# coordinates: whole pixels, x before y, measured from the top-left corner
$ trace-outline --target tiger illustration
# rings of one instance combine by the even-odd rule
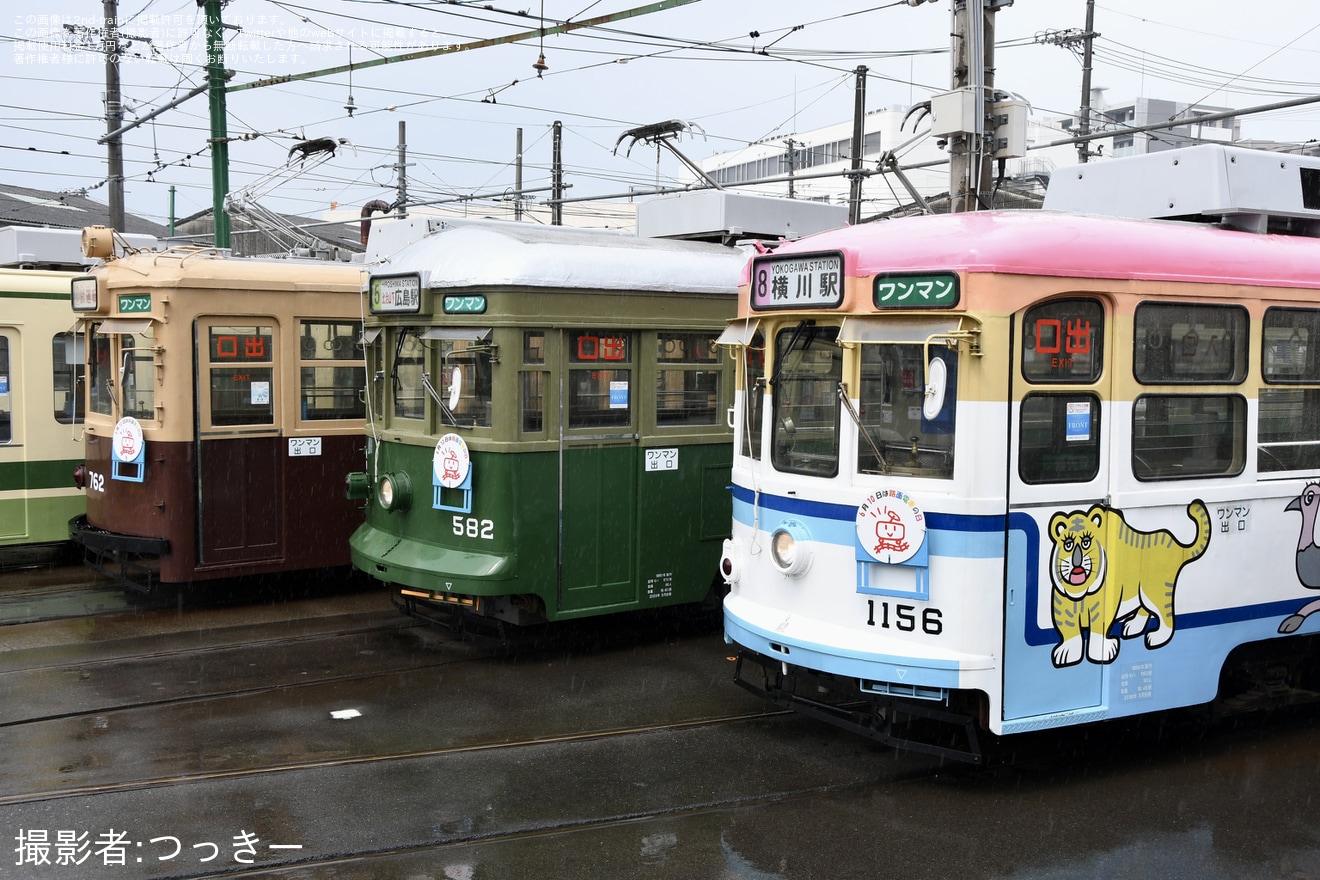
[[[1156,649],[1167,643],[1174,634],[1174,590],[1182,567],[1204,554],[1211,539],[1211,519],[1205,504],[1198,499],[1188,505],[1187,514],[1197,525],[1197,537],[1184,545],[1169,531],[1141,532],[1128,526],[1121,511],[1096,505],[1085,511],[1058,513],[1050,520],[1049,534],[1053,544],[1050,565],[1053,586],[1052,617],[1062,641],[1051,652],[1055,667],[1065,667],[1079,663],[1083,653],[1083,630],[1087,634],[1086,655],[1093,663],[1108,664],[1117,657],[1120,642],[1107,634],[1114,621],[1122,621],[1122,637],[1132,638],[1143,633],[1153,616],[1158,626],[1144,637],[1147,648]]]

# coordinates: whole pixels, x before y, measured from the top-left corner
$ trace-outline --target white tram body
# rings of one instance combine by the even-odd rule
[[[722,338],[739,360],[733,473],[734,522],[720,565],[731,590],[724,604],[726,640],[740,649],[738,683],[768,698],[892,744],[979,761],[979,731],[1002,735],[1197,705],[1267,690],[1281,700],[1295,694],[1319,624],[1320,554],[1313,531],[1320,502],[1320,350],[1310,334],[1320,332],[1320,243],[1307,236],[1320,216],[1320,161],[1295,157],[1220,150],[1210,157],[1196,149],[1131,166],[1147,175],[1143,195],[1160,186],[1181,158],[1220,174],[1216,187],[1252,191],[1249,208],[1237,210],[1230,198],[1196,207],[1162,198],[1181,222],[1052,211],[989,212],[900,219],[812,235],[750,261],[736,318]],[[1112,188],[1125,160],[1113,160],[1099,179]],[[1262,196],[1243,182],[1282,190]]]

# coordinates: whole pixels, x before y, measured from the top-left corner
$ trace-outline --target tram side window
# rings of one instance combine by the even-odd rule
[[[658,426],[713,425],[717,423],[721,390],[720,353],[715,343],[716,334],[660,332],[657,336],[657,361],[656,422]]]
[[[541,433],[545,430],[544,415],[544,394],[548,379],[548,373],[541,370],[525,370],[520,373],[520,397],[521,431],[525,433]],[[523,363],[528,366],[539,366],[545,364],[545,332],[537,331],[524,331],[523,354]]]
[[[573,331],[569,335],[569,428],[625,427],[631,424],[632,390],[631,374],[632,337],[623,331]]]
[[[757,460],[761,459],[762,419],[766,385],[765,368],[765,341],[764,334],[758,330],[753,336],[750,344],[745,347],[745,382],[743,425],[743,435],[740,439],[742,454]]]
[[[1143,384],[1236,383],[1245,378],[1247,360],[1248,316],[1244,307],[1182,303],[1141,303],[1136,309],[1134,319],[1134,377]]]
[[[119,336],[122,367],[122,373],[123,414],[141,420],[151,420],[156,418],[154,405],[155,385],[155,370],[152,340],[143,334],[123,334]]]
[[[1099,380],[1103,369],[1104,310],[1098,300],[1071,298],[1050,301],[1028,310],[1023,317],[1023,339],[1022,374],[1027,381],[1040,384],[1051,383],[1090,384]]]
[[[953,421],[950,417],[927,419],[922,410],[925,395],[924,368],[925,346],[918,344],[866,344],[861,347],[861,383],[858,411],[858,472],[876,474],[899,473],[948,479],[953,477],[954,452]],[[948,390],[940,412],[955,412],[956,370],[953,352],[941,352],[938,356],[949,370]]]
[[[772,463],[778,471],[831,478],[838,473],[839,455],[839,386],[842,380],[842,348],[836,344],[838,327],[817,327],[806,320],[781,330],[776,338],[774,373],[770,381],[773,391]]]
[[[55,408],[54,417],[60,424],[81,424],[84,419],[84,359],[81,353],[83,342],[81,337],[73,333],[54,334],[52,342],[52,373]]]
[[[1018,472],[1023,483],[1034,484],[1090,481],[1098,474],[1100,458],[1100,424],[1101,408],[1099,396],[1089,393],[1032,393],[1024,398],[1020,409]]]
[[[211,423],[216,426],[265,425],[274,424],[273,351],[273,327],[268,325],[227,325],[211,327],[209,331],[209,347],[211,394]]]
[[[1257,469],[1263,473],[1283,471],[1320,469],[1320,346],[1311,344],[1320,335],[1320,309],[1268,308],[1265,313],[1262,325],[1261,371],[1266,385],[1259,392]]]
[[[361,419],[365,417],[365,405],[361,393],[365,381],[362,349],[358,341],[361,337],[361,322],[351,321],[307,320],[300,323],[300,361],[301,419],[309,420]]]
[[[425,365],[425,348],[416,328],[403,328],[397,332],[390,370],[393,404],[393,417],[403,419],[421,419],[424,414],[425,394],[423,380]]]
[[[9,337],[0,336],[0,443],[11,443],[13,438],[11,396],[12,392],[9,345]]]
[[[1243,468],[1247,409],[1245,399],[1238,395],[1197,395],[1149,394],[1138,397],[1133,406],[1132,464],[1134,475],[1141,480],[1171,479],[1204,476],[1228,476],[1240,473]]]

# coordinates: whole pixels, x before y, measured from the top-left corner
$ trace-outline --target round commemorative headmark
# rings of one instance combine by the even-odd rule
[[[916,555],[924,542],[926,534],[925,516],[907,493],[892,489],[880,489],[868,496],[859,507],[856,517],[856,533],[860,544],[874,560],[885,563],[902,563]]]
[[[456,488],[463,484],[467,478],[470,467],[470,457],[468,448],[462,437],[454,433],[448,433],[440,438],[435,449],[433,461],[434,474],[439,484],[445,488]]]
[[[112,454],[115,459],[124,462],[131,462],[136,461],[143,451],[144,443],[143,433],[139,422],[133,417],[127,416],[120,419],[113,430],[112,439]]]

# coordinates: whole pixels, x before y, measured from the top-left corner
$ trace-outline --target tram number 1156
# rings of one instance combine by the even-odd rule
[[[942,612],[938,609],[929,607],[922,610],[918,621],[916,606],[896,603],[892,607],[888,601],[880,601],[878,608],[875,600],[867,599],[868,611],[867,626],[878,626],[887,629],[892,627],[902,632],[912,632],[916,630],[919,622],[922,632],[932,636],[937,636],[943,633]]]

